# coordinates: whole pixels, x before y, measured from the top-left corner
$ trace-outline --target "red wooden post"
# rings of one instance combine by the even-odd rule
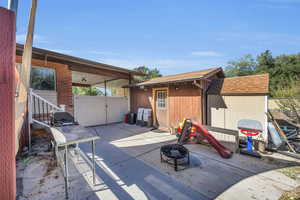
[[[0,199],[7,200],[16,200],[16,163],[15,159],[16,149],[15,141],[16,143],[15,130],[15,107],[14,103],[15,87],[15,56],[16,52],[15,29],[15,13],[4,8],[0,7]]]

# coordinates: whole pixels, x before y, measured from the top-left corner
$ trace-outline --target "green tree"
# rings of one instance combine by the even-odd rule
[[[72,92],[74,96],[93,96],[104,95],[102,91],[98,89],[94,86],[90,87],[79,87],[73,86],[72,88]]]
[[[271,96],[275,97],[278,95],[277,90],[282,90],[282,88],[291,88],[294,81],[300,81],[300,53],[295,55],[281,55],[273,58],[271,51],[266,50],[254,59],[249,54],[243,57],[236,61],[232,61],[228,63],[224,70],[227,77],[239,76],[252,75],[254,74],[269,73],[270,77],[270,90]]]
[[[134,70],[145,74],[145,76],[140,76],[136,77],[138,80],[143,81],[158,77],[159,77],[163,76],[161,75],[159,69],[155,68],[151,69],[145,66],[139,66],[141,67],[134,68]]]
[[[283,55],[276,57],[275,64],[276,66],[272,75],[274,79],[275,79],[273,84],[278,86],[277,87],[274,88],[276,89],[282,87],[287,87],[291,86],[292,82],[300,80],[300,54],[296,55]]]
[[[291,85],[290,86],[281,88],[276,90],[273,95],[277,97],[279,97],[279,99],[277,103],[281,110],[285,113],[288,118],[287,120],[293,123],[299,127],[300,127],[300,81],[292,81]]]
[[[227,77],[241,76],[250,75],[254,74],[256,69],[256,62],[250,54],[248,54],[236,61],[232,61],[228,62],[228,64],[225,69],[225,73]]]
[[[255,71],[255,73],[270,73],[274,70],[275,66],[275,59],[274,59],[270,50],[266,50],[266,51],[262,53],[258,56],[257,57],[257,65]]]

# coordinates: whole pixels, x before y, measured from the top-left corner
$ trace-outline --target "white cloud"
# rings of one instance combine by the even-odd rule
[[[209,57],[216,57],[221,56],[223,55],[219,53],[214,51],[195,51],[190,54],[194,56]]]
[[[45,43],[49,43],[49,42],[46,38],[46,37],[36,34],[34,34],[34,40],[33,40],[35,44]],[[24,34],[20,34],[16,35],[16,41],[19,43],[23,43],[24,45],[26,38],[26,34],[22,33]]]

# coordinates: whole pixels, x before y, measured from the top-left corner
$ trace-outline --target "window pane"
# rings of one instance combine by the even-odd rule
[[[166,108],[166,99],[167,95],[166,91],[158,91],[157,94],[157,99],[156,97],[157,104],[157,108]]]
[[[32,67],[31,72],[31,88],[38,90],[55,90],[55,70],[46,68],[36,67]]]

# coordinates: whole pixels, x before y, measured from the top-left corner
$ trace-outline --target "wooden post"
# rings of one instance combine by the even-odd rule
[[[105,98],[105,116],[106,122],[105,123],[107,126],[108,122],[108,109],[107,94],[107,80],[105,80],[104,83],[105,90],[104,94]]]
[[[0,165],[0,199],[12,200],[16,199],[16,170],[15,159],[16,147],[15,143],[16,139],[15,132],[15,103],[14,99],[15,93],[15,69],[16,71],[15,62],[16,43],[15,38],[16,38],[15,31],[16,24],[15,23],[15,13],[4,8],[0,7],[0,77],[0,139],[0,150],[1,154]]]
[[[34,30],[35,20],[37,5],[37,0],[32,0],[32,5],[30,11],[30,15],[26,40],[22,57],[22,74],[20,74],[20,83],[19,88],[18,95],[15,100],[16,104],[15,105],[15,117],[16,115],[15,124],[15,130],[17,136],[21,133],[21,129],[24,124],[25,123],[29,123],[24,120],[26,115],[27,109],[28,92],[29,88],[31,64],[32,54],[32,50],[33,36]],[[31,134],[30,131],[30,125],[28,124],[29,129],[29,133],[27,134]]]
[[[279,125],[274,118],[271,112],[270,111],[269,109],[268,112],[265,114],[269,117],[268,118],[273,124],[275,128],[286,143],[289,149],[294,153],[296,153],[295,149],[293,147],[289,142],[285,134],[282,130]]]

